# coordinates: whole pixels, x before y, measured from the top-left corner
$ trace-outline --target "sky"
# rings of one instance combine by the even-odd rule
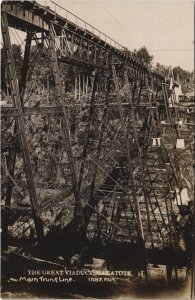
[[[137,49],[145,45],[150,54],[154,56],[153,63],[155,64],[158,62],[167,66],[179,66],[191,72],[194,68],[194,16],[194,2],[190,1],[152,1],[148,2],[144,1],[120,0],[70,0],[54,0],[55,2],[103,32],[130,50]],[[36,0],[43,5],[47,5],[63,16],[66,16],[66,12],[62,9],[56,6],[49,0]]]

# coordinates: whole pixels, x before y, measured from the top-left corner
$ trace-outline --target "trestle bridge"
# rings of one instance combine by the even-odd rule
[[[181,257],[171,264],[189,264],[189,248],[185,259],[179,245],[181,241],[178,219],[179,214],[185,214],[189,208],[182,196],[184,182],[177,159],[190,147],[193,139],[190,118],[193,114],[193,107],[180,103],[176,97],[174,88],[170,88],[170,79],[152,71],[146,64],[127,49],[100,31],[59,6],[54,11],[33,1],[3,1],[1,14],[3,46],[6,63],[6,90],[4,94],[5,105],[1,108],[2,124],[3,197],[5,213],[3,220],[3,241],[6,248],[12,236],[31,238],[42,248],[41,256],[50,258],[54,255],[62,255],[68,263],[71,256],[90,243],[96,245],[108,245],[107,256],[110,249],[123,243],[141,251],[145,262],[161,262],[160,255],[153,258],[153,253],[167,249],[178,254],[172,257]],[[25,32],[23,62],[19,73],[10,35],[15,30]],[[41,82],[38,71],[42,68],[49,70]],[[166,256],[165,264],[171,263]],[[177,86],[177,82],[172,83]]]

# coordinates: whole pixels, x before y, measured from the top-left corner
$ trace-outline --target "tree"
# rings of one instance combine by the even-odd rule
[[[173,68],[174,79],[176,80],[180,79],[178,80],[182,83],[189,83],[191,79],[191,74],[190,72],[183,69],[179,66]]]
[[[134,50],[134,54],[135,53],[137,58],[142,59],[144,63],[145,62],[148,65],[152,62],[153,56],[150,55],[146,47],[144,46],[142,47],[138,50]]]
[[[50,60],[49,52],[48,49],[41,44],[42,45],[36,45],[31,48],[31,63],[32,67],[29,73],[32,79],[42,84],[46,87],[47,85],[47,78],[49,78],[53,83],[52,77],[53,71],[51,67]]]
[[[155,70],[158,74],[159,72],[162,76],[166,77],[168,75],[169,71],[169,67],[164,65],[162,65],[159,63],[157,63],[155,67]]]
[[[20,77],[21,75],[21,70],[23,62],[22,52],[21,47],[20,45],[13,44],[12,47],[13,54],[16,68],[17,76]]]
[[[19,80],[21,75],[21,70],[23,61],[22,54],[21,46],[20,45],[12,44],[12,48],[14,60],[16,68],[16,72],[18,77]],[[6,53],[4,47],[1,51],[1,87],[2,91],[6,91],[8,86],[7,84],[6,73]]]

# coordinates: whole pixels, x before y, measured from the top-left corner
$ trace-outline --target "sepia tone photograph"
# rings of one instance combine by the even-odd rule
[[[3,1],[1,3],[1,153],[1,297],[8,299],[183,299],[194,299],[195,246],[194,237],[194,163],[195,102],[194,89],[195,85],[194,70],[194,2],[189,1],[71,0]]]

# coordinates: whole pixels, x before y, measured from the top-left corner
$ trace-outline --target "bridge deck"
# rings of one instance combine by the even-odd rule
[[[102,48],[105,52],[110,53],[113,57],[117,57],[121,61],[125,61],[132,66],[143,72],[149,73],[160,80],[164,80],[161,75],[154,72],[149,72],[148,68],[141,60],[136,58],[129,50],[95,28],[87,23],[76,16],[65,10],[67,19],[61,16],[47,6],[47,7],[41,5],[35,2],[25,1],[4,1],[2,4],[2,12],[6,12],[8,15],[8,22],[9,26],[13,27],[19,30],[23,31],[46,32],[50,30],[52,24],[62,28],[67,32],[83,38],[95,47],[96,46]],[[68,18],[70,16],[75,18],[75,22],[70,21]],[[61,61],[69,62],[67,56],[66,59],[61,57]],[[70,62],[72,61],[72,57],[69,57]],[[91,64],[94,65],[99,66],[96,64]]]

